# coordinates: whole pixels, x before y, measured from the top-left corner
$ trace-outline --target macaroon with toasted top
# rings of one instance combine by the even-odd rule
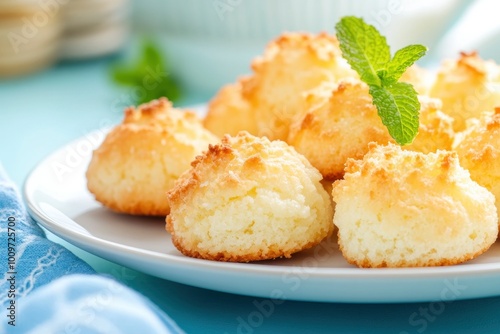
[[[233,137],[225,136],[220,143],[213,145],[192,163],[192,168],[181,176],[174,187],[167,195],[171,211],[166,220],[166,228],[171,234],[174,245],[185,255],[198,258],[221,261],[246,262],[284,257],[289,258],[292,254],[317,245],[332,232],[334,226],[332,222],[333,212],[331,201],[321,183],[322,176],[304,157],[296,152],[292,147],[281,141],[270,141],[264,137],[255,137],[244,131]]]
[[[386,144],[391,141],[390,135],[380,118],[368,92],[368,87],[364,82],[354,79],[343,80],[332,90],[325,92],[329,97],[326,103],[317,108],[309,110],[292,124],[288,139],[288,143],[296,148],[299,153],[304,154],[309,161],[328,179],[339,179],[343,176],[345,163],[348,158],[360,159],[368,150],[368,143],[375,142],[382,144]]]
[[[285,33],[270,43],[266,48],[262,56],[256,57],[252,63],[253,73],[234,84],[222,88],[210,104],[205,124],[208,129],[221,136],[225,134],[236,135],[239,130],[246,130],[257,136],[266,136],[272,140],[277,139],[286,141],[290,124],[294,118],[312,107],[311,101],[306,98],[308,91],[325,83],[334,83],[341,78],[358,76],[349,66],[341,54],[337,39],[333,36],[325,33],[321,33],[316,35],[304,33]]]
[[[392,144],[385,146],[371,144],[369,152],[360,160],[348,160],[344,179],[334,182],[332,194],[336,205],[334,222],[338,229],[338,242],[343,255],[349,263],[362,267],[416,267],[450,265],[461,263],[472,259],[485,252],[495,242],[498,232],[498,219],[494,196],[489,191],[472,180],[468,171],[461,167],[456,153],[447,151],[426,154],[402,150],[399,146]]]
[[[333,89],[325,87],[309,93],[311,95],[320,95],[329,97],[316,98],[327,101],[304,113],[302,117],[296,119],[291,125],[288,139],[288,143],[293,146],[310,161],[312,165],[318,169],[326,179],[335,180],[343,177],[345,164],[348,158],[361,159],[368,150],[368,143],[373,142],[383,145],[394,141],[383,124],[374,104],[367,85],[358,79],[342,79]],[[421,96],[419,100],[421,105],[419,131],[412,144],[404,146],[405,149],[419,151],[425,153],[434,152],[439,149],[451,149],[454,137],[453,125],[453,119],[440,111],[441,104],[439,100]]]
[[[190,162],[211,144],[219,140],[202,126],[202,121],[194,112],[175,109],[167,99],[163,98],[140,106],[136,108],[131,107],[126,110],[123,122],[110,131],[102,143],[94,152],[86,173],[88,188],[98,201],[107,207],[118,212],[139,215],[165,216],[169,211],[169,207],[165,199],[167,191],[172,188],[178,177],[190,167]]]
[[[466,127],[467,119],[479,117],[483,111],[490,111],[500,105],[500,66],[492,60],[484,60],[475,52],[470,53],[461,53],[458,59],[450,59],[445,61],[437,73],[436,79],[429,92],[430,96],[443,100],[443,112],[454,118],[454,131],[463,131]]]

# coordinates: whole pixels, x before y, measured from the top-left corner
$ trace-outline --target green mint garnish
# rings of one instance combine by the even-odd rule
[[[401,49],[391,58],[390,48],[385,38],[372,26],[366,23],[360,18],[349,16],[342,18],[336,26],[337,36],[343,56],[354,70],[358,73],[362,81],[368,84],[370,94],[384,125],[388,128],[389,133],[396,142],[401,145],[411,144],[418,132],[420,104],[418,100],[417,93],[411,84],[398,81],[406,69],[427,53],[427,48],[421,45],[410,45]]]
[[[130,94],[134,104],[141,104],[162,97],[166,97],[173,101],[178,100],[181,94],[178,82],[169,74],[169,67],[165,57],[157,46],[150,40],[143,41],[139,56],[134,62],[128,64],[124,63],[114,64],[111,70],[111,75],[114,82],[120,85],[132,88]]]

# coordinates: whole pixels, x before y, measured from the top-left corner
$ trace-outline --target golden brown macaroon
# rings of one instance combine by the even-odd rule
[[[193,112],[174,109],[169,101],[163,98],[140,106],[136,109],[131,107],[126,110],[123,122],[114,128],[106,137],[104,141],[94,152],[86,174],[88,188],[97,200],[114,211],[138,215],[166,215],[169,211],[169,207],[166,201],[166,192],[171,189],[178,177],[190,167],[190,162],[211,143],[215,143],[218,139],[202,126],[201,120]]]
[[[459,156],[461,165],[469,171],[473,180],[485,187],[495,195],[497,211],[500,212],[500,108],[496,108],[494,113],[488,112],[483,113],[479,119],[469,120],[467,129],[455,143],[455,149]]]
[[[454,131],[461,131],[465,129],[467,119],[477,117],[484,111],[490,111],[500,105],[500,67],[493,61],[486,61],[480,58],[476,52],[470,53],[461,53],[460,57],[456,60],[446,60],[439,71],[435,82],[430,92],[430,96],[440,98],[443,102],[443,112],[454,118]]]
[[[217,133],[233,133],[245,125],[254,135],[265,136],[271,139],[277,139],[286,140],[290,123],[295,116],[304,112],[311,107],[305,97],[308,91],[317,87],[325,82],[336,82],[339,78],[352,77],[358,77],[342,57],[336,37],[323,33],[315,35],[303,33],[285,33],[269,44],[261,57],[256,58],[252,64],[253,74],[241,83],[241,89],[236,83],[230,95],[227,88],[222,89],[210,105],[206,125],[211,130]],[[228,109],[235,110],[234,105],[241,106],[247,103],[254,118],[253,122],[247,118],[240,120],[234,120],[229,118],[239,116],[239,112],[223,111],[226,104]],[[241,91],[241,98],[234,95]],[[213,119],[216,117],[221,119],[218,121]]]
[[[393,141],[387,129],[383,124],[373,103],[366,84],[356,79],[343,79],[332,91],[316,89],[311,95],[321,96],[316,101],[327,101],[315,103],[317,107],[311,109],[291,125],[288,141],[300,153],[304,154],[309,160],[322,174],[326,178],[335,180],[343,177],[345,164],[348,158],[360,159],[368,150],[368,144],[372,141],[383,145]],[[404,147],[408,150],[420,151],[424,153],[434,152],[439,149],[451,149],[454,138],[453,119],[440,111],[441,101],[421,96],[419,98],[421,106],[419,121],[419,131],[413,143]]]
[[[419,101],[421,105],[419,116],[419,128],[418,133],[414,140],[411,144],[403,146],[403,149],[416,151],[424,153],[436,152],[438,150],[451,150],[455,136],[455,133],[453,129],[453,118],[445,114],[441,111],[442,105],[441,100],[430,98],[426,96],[419,96]]]
[[[216,135],[222,138],[226,133],[233,136],[244,130],[253,133],[257,133],[257,126],[254,113],[248,101],[242,97],[242,89],[248,78],[242,78],[235,83],[227,85],[221,88],[217,95],[209,102],[207,115],[204,120],[204,126]]]
[[[402,150],[399,146],[392,144],[385,146],[370,144],[370,150],[362,160],[348,160],[344,180],[339,180],[334,183],[332,193],[336,206],[334,222],[338,229],[339,246],[347,261],[360,267],[411,267],[453,265],[472,259],[483,253],[494,243],[498,233],[497,212],[494,203],[494,196],[485,188],[472,181],[468,171],[460,167],[456,152],[442,151],[427,154]]]
[[[342,78],[359,76],[350,67],[342,55],[336,37],[325,33],[315,35],[290,33],[283,35],[269,45],[261,58],[257,58],[251,66],[255,73],[245,90],[245,97],[256,107],[255,112],[259,131],[258,135],[264,135],[272,139],[287,140],[290,123],[295,116],[302,114],[311,107],[305,102],[304,95],[308,91],[317,87],[324,82],[335,82]]]
[[[174,244],[184,255],[211,260],[243,262],[271,259],[279,257],[289,257],[294,253],[311,247],[319,243],[333,231],[332,219],[333,214],[329,196],[320,183],[321,175],[306,159],[285,143],[252,136],[246,132],[241,132],[235,137],[225,136],[219,144],[213,145],[192,163],[192,168],[182,175],[168,195],[171,212],[166,221],[166,229],[171,233]]]
[[[373,142],[385,144],[392,140],[387,129],[383,124],[372,102],[372,98],[368,91],[368,85],[358,80],[341,80],[334,90],[329,92],[330,99],[317,108],[309,110],[302,118],[297,120],[291,127],[288,143],[295,147],[297,151],[305,156],[322,174],[327,179],[338,179],[343,176],[345,163],[348,158],[361,158],[368,150],[368,143]]]

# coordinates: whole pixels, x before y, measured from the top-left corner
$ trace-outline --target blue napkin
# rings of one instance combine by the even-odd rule
[[[137,293],[112,279],[97,275],[90,266],[63,247],[47,239],[43,231],[27,214],[16,188],[8,178],[0,163],[0,274],[3,278],[0,282],[0,333],[146,333],[183,333],[175,323],[148,300]]]

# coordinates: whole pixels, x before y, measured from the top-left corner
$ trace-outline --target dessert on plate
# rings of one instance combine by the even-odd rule
[[[118,212],[139,215],[165,216],[170,211],[165,195],[180,175],[190,167],[190,162],[207,147],[209,143],[215,143],[218,139],[202,126],[202,121],[194,112],[175,109],[167,99],[163,98],[140,106],[136,108],[131,107],[125,110],[125,116],[122,123],[116,126],[106,137],[103,142],[94,152],[86,174],[88,188],[98,201],[107,207]]]
[[[399,146],[392,144],[385,146],[370,144],[370,151],[360,160],[350,159],[347,164],[344,179],[335,181],[332,192],[333,198],[336,204],[334,222],[338,229],[338,240],[340,248],[347,261],[360,267],[413,267],[451,265],[461,263],[482,254],[495,242],[498,232],[498,217],[495,205],[495,198],[489,191],[472,180],[468,171],[461,167],[456,152],[442,151],[427,154],[402,150]]]
[[[227,135],[219,143],[212,145],[192,163],[192,168],[181,176],[174,188],[168,192],[168,201],[171,211],[166,220],[166,228],[171,233],[173,243],[183,254],[194,257],[213,260],[243,262],[289,257],[294,253],[315,246],[332,233],[334,227],[332,222],[333,212],[330,198],[321,183],[321,174],[301,155],[296,152],[292,147],[281,141],[271,141],[264,137],[256,137],[246,132],[241,132],[234,137]]]

